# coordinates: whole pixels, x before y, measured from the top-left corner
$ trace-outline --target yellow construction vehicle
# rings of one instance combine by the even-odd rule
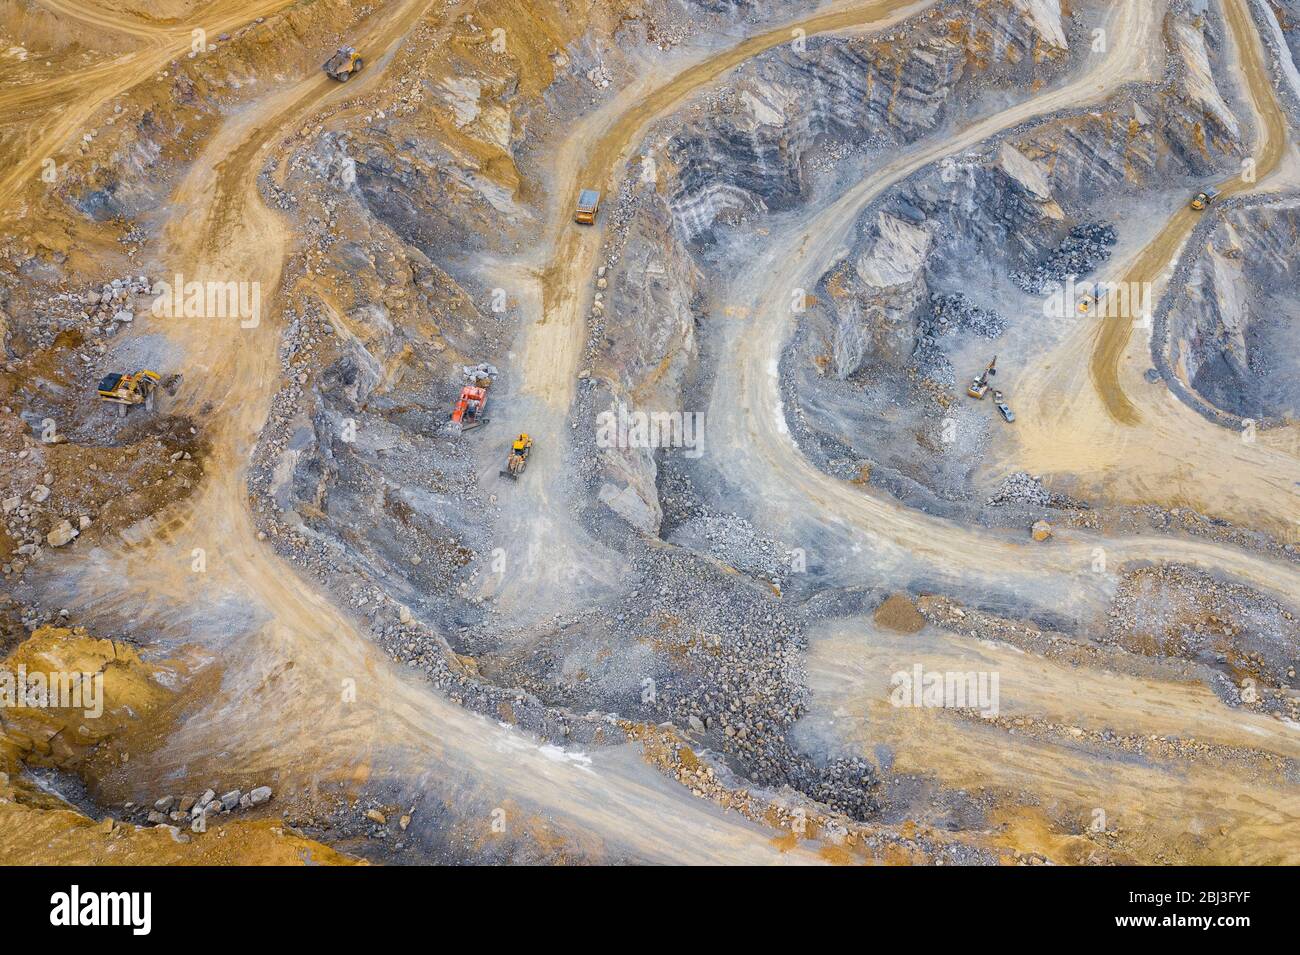
[[[332,57],[323,64],[323,70],[330,77],[341,82],[345,82],[354,74],[358,72],[363,68],[364,62],[361,56],[350,45],[340,48]]]
[[[508,458],[506,469],[500,471],[500,476],[516,480],[525,469],[533,441],[527,433],[521,433],[512,443],[511,452]]]
[[[990,388],[989,377],[996,375],[996,354],[983,373],[974,379],[966,392],[971,397],[981,401]]]
[[[1220,195],[1219,190],[1211,188],[1197,194],[1192,200],[1190,205],[1193,210],[1202,211],[1215,199]]]
[[[98,393],[101,400],[118,404],[119,408],[119,416],[125,416],[130,406],[143,404],[147,410],[152,410],[154,403],[154,394],[161,380],[161,376],[152,370],[142,370],[133,374],[111,373],[102,378],[98,386]]]
[[[599,207],[600,195],[599,191],[594,189],[582,189],[579,195],[576,206],[574,221],[580,224],[594,225],[596,215]]]

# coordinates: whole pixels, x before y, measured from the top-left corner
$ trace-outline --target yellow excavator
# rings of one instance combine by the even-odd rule
[[[967,391],[968,396],[981,401],[990,389],[989,377],[996,375],[996,364],[997,356],[995,355],[989,363],[985,371],[975,378],[973,380]]]
[[[500,471],[500,476],[508,477],[512,480],[517,480],[518,476],[525,470],[527,462],[533,443],[532,438],[526,433],[521,433],[512,443],[510,455],[508,456],[506,469]]]
[[[119,416],[125,416],[131,406],[143,404],[147,410],[152,410],[154,403],[154,394],[161,381],[161,377],[158,373],[145,369],[132,374],[111,373],[102,378],[98,385],[98,393],[101,400],[119,405]]]

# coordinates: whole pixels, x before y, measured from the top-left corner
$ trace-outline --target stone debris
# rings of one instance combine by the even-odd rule
[[[1050,290],[1053,285],[1061,283],[1069,278],[1088,275],[1110,258],[1112,247],[1118,242],[1118,233],[1110,224],[1082,224],[1071,229],[1058,247],[1047,255],[1041,263],[1027,270],[1016,270],[1011,273],[1011,281],[1028,294],[1041,294]]]
[[[259,786],[243,794],[237,788],[218,798],[216,791],[210,788],[196,796],[191,794],[178,796],[169,794],[160,797],[151,804],[152,808],[141,807],[132,802],[124,803],[121,815],[122,822],[145,823],[156,826],[176,826],[188,824],[194,832],[202,832],[210,825],[212,818],[266,804],[272,799],[273,790],[266,786]]]
[[[69,543],[79,535],[80,531],[74,528],[69,520],[64,519],[47,534],[47,542],[54,547],[60,547]]]
[[[1021,506],[1039,508],[1044,507],[1062,509],[1085,510],[1090,507],[1087,503],[1062,494],[1052,492],[1043,486],[1040,478],[1024,472],[1015,472],[1004,479],[995,494],[986,501],[987,507]]]

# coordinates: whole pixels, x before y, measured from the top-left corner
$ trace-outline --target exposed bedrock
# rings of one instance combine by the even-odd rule
[[[463,379],[462,366],[500,359],[500,323],[458,282],[384,225],[364,214],[362,195],[343,145],[327,136],[300,157],[286,190],[302,197],[302,212],[313,221],[347,219],[353,228],[320,236],[316,259],[342,279],[325,298],[307,275],[295,285],[281,356],[290,383],[278,394],[249,484],[264,502],[277,545],[325,576],[357,570],[381,583],[389,598],[413,609],[468,611],[463,589],[476,570],[469,566],[494,514],[478,496],[472,446],[445,435],[447,416]],[[380,588],[363,588],[348,593],[368,613],[395,619],[398,610],[379,598]],[[334,187],[319,195],[306,186],[324,179]]]
[[[656,452],[663,450],[683,452],[691,449],[672,446],[696,437],[693,420],[681,416],[682,380],[698,357],[695,309],[700,273],[686,250],[675,237],[668,209],[654,197],[641,195],[638,213],[629,224],[623,256],[609,286],[609,309],[604,307],[604,295],[594,305],[592,343],[597,357],[595,369],[599,379],[589,413],[598,417],[586,425],[596,430],[600,472],[599,499],[640,531],[657,535],[663,515],[656,488]],[[659,438],[652,440],[649,427],[653,426]]]
[[[909,142],[961,118],[973,105],[1023,95],[1069,69],[1070,33],[1084,28],[1086,17],[1066,18],[1054,2],[1030,4],[950,5],[917,18],[905,29],[881,36],[812,38],[776,48],[741,66],[711,98],[708,111],[691,108],[649,138],[629,173],[615,218],[619,225],[612,255],[608,298],[595,304],[590,344],[594,373],[602,382],[592,407],[594,414],[622,400],[632,411],[693,413],[703,406],[710,369],[701,343],[713,273],[729,271],[728,256],[745,254],[733,226],[744,217],[791,209],[807,202],[814,184],[862,167],[871,152]],[[854,295],[869,282],[872,293],[845,305],[862,312],[838,346],[842,371],[852,371],[874,347],[894,348],[900,361],[912,352],[912,323],[919,303],[928,298],[921,270],[935,245],[932,231],[916,213],[882,216],[880,247],[866,247],[822,286]],[[656,483],[656,457],[685,448],[601,450],[594,486],[603,502],[642,531],[657,532],[661,517]]]
[[[946,497],[969,495],[969,465],[987,445],[990,424],[959,399],[967,367],[972,374],[999,348],[959,329],[953,334],[935,320],[935,305],[960,292],[978,307],[997,313],[1020,341],[1031,338],[1048,347],[1066,326],[1044,320],[1051,295],[1066,279],[1113,278],[1096,273],[1114,244],[1145,224],[1130,205],[1149,190],[1184,183],[1188,191],[1212,170],[1228,172],[1240,161],[1241,145],[1218,134],[1203,138],[1186,122],[1183,80],[1177,74],[1169,85],[1117,95],[1100,110],[1049,118],[977,152],[925,169],[863,212],[854,246],[821,277],[814,306],[803,316],[797,348],[788,359],[796,400],[787,404],[813,457],[845,477],[859,473],[863,463],[884,464],[874,475],[897,491],[920,485]]]
[[[1300,338],[1300,201],[1290,199],[1282,203],[1232,209],[1209,234],[1192,261],[1187,280],[1171,304],[1167,322],[1166,355],[1175,373],[1209,403],[1234,415],[1258,420],[1293,416],[1300,400],[1300,359],[1293,344]]]
[[[1060,333],[1026,329],[1025,322],[1040,322],[1053,283],[1094,273],[1137,220],[1127,218],[1133,199],[1155,187],[1188,190],[1205,177],[1235,169],[1249,134],[1233,111],[1237,93],[1222,80],[1225,37],[1219,17],[1179,8],[1166,19],[1167,71],[1162,83],[1130,88],[1096,109],[1047,117],[981,149],[925,169],[864,210],[849,253],[829,266],[811,293],[786,368],[794,400],[786,403],[791,423],[818,463],[851,478],[872,473],[895,489],[926,488],[942,497],[970,495],[970,464],[989,441],[989,424],[954,402],[965,366],[1007,327],[1019,335]],[[690,302],[706,303],[711,274],[725,275],[731,256],[744,254],[737,226],[797,208],[833,181],[841,189],[854,171],[865,175],[874,149],[908,143],[962,121],[974,104],[1006,106],[1021,91],[1062,80],[1086,55],[1094,11],[1083,7],[1066,16],[1051,3],[942,8],[900,36],[809,39],[806,50],[783,45],[739,68],[706,113],[693,110],[646,145],[632,176],[629,232],[619,240],[608,302],[592,345],[607,355],[604,372],[631,401],[653,398],[647,409],[687,410],[676,385],[707,373],[695,335],[641,335],[637,355],[614,354],[611,343],[625,340],[617,324],[650,314],[680,330]],[[620,456],[601,498],[643,530],[655,525],[653,453]],[[658,285],[652,300],[637,249],[650,237],[659,249],[686,248],[704,277],[666,262],[655,282],[690,280],[674,293]]]
[[[945,7],[897,36],[810,38],[805,45],[786,44],[742,66],[720,96],[719,106],[689,121],[666,142],[663,152],[673,168],[668,200],[683,236],[692,241],[713,242],[715,228],[751,211],[788,209],[807,197],[810,150],[829,139],[859,146],[883,146],[909,142],[960,115],[987,87],[1032,90],[1062,71],[1068,58],[1067,21],[1055,2]]]

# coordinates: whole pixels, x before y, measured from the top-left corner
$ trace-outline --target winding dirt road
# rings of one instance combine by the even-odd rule
[[[685,862],[818,861],[811,851],[778,851],[767,831],[723,812],[654,774],[633,746],[579,754],[547,747],[460,708],[399,668],[371,644],[355,621],[259,542],[247,501],[246,466],[278,383],[278,328],[268,320],[255,329],[176,322],[165,331],[189,365],[181,410],[204,411],[212,451],[203,488],[186,505],[68,567],[61,586],[85,618],[124,621],[178,641],[198,639],[223,672],[219,690],[159,751],[132,764],[138,786],[180,771],[219,777],[231,767],[300,787],[345,780],[400,786],[417,777],[442,797],[482,809],[485,827],[491,807],[513,802],[587,856]],[[1102,541],[1078,535],[1045,550],[933,519],[834,480],[809,465],[784,431],[774,370],[790,321],[778,306],[833,259],[863,205],[913,171],[1033,116],[1094,100],[1143,75],[1156,19],[1145,0],[1127,0],[1119,6],[1115,50],[1079,80],[896,159],[811,219],[790,246],[773,247],[745,285],[755,318],[720,371],[710,429],[730,436],[749,489],[770,513],[786,513],[847,548],[867,543],[879,564],[923,560],[939,578],[1026,587],[1095,609],[1114,584],[1089,572],[1094,548],[1102,544],[1117,559],[1182,560],[1225,571],[1265,589],[1300,591],[1300,571],[1213,544],[1152,538]],[[613,187],[646,126],[747,58],[789,39],[796,25],[811,33],[882,28],[929,5],[873,0],[769,31],[684,67],[664,83],[650,76],[577,126],[553,154],[552,207],[538,257],[515,268],[532,321],[519,345],[525,370],[521,406],[557,453],[540,456],[502,521],[506,531],[537,535],[539,525],[528,521],[561,479],[564,420],[573,399],[590,280],[600,245],[600,230],[569,229],[567,203],[579,184]],[[354,42],[371,52],[366,72],[344,88],[313,74],[227,118],[176,192],[167,240],[175,268],[192,278],[241,276],[276,289],[293,241],[287,227],[259,198],[256,179],[283,134],[382,81],[393,57],[433,0],[406,0],[382,6]],[[140,26],[145,48],[86,72],[80,91],[68,82],[0,96],[0,110],[29,106],[50,95],[66,106],[40,127],[37,151],[0,180],[0,206],[7,207],[46,156],[62,147],[103,102],[154,73],[185,48],[179,29]],[[282,5],[249,3],[225,10],[217,23],[232,26]],[[188,569],[194,547],[208,551],[208,573],[198,580]],[[519,602],[546,589],[546,577],[522,578]],[[344,704],[338,690],[344,679],[357,681],[358,701]],[[93,7],[59,0],[58,5],[92,18]]]
[[[90,125],[89,121],[105,103],[162,70],[166,64],[189,51],[192,26],[159,22],[121,21],[118,14],[104,12],[92,4],[68,0],[53,0],[45,5],[57,13],[103,28],[108,20],[118,32],[128,32],[142,40],[144,45],[129,53],[47,82],[16,86],[0,92],[0,117],[22,116],[26,140],[21,157],[0,176],[0,209],[11,215],[14,197],[32,182],[45,159],[57,157]],[[234,3],[211,3],[203,10],[213,9],[212,19],[201,24],[213,36],[285,7],[291,0],[244,0]]]
[[[357,624],[257,539],[245,489],[246,464],[278,384],[278,328],[265,319],[258,328],[174,320],[164,331],[186,357],[187,377],[176,411],[202,411],[212,449],[204,486],[193,499],[132,530],[119,547],[98,549],[63,577],[68,602],[92,621],[120,622],[186,641],[198,637],[222,668],[221,688],[159,751],[132,763],[132,787],[168,777],[181,764],[190,773],[219,775],[234,765],[250,777],[271,775],[290,787],[366,779],[373,785],[401,786],[428,775],[432,791],[484,809],[476,825],[488,826],[492,806],[519,804],[525,817],[543,816],[545,828],[590,856],[686,862],[820,861],[815,852],[775,848],[769,832],[693,797],[653,772],[633,745],[583,754],[559,752],[462,709],[403,672],[370,643]],[[367,71],[343,88],[315,74],[227,118],[175,193],[166,239],[174,268],[194,280],[237,275],[275,289],[291,245],[291,235],[258,196],[256,182],[277,138],[380,81],[393,55],[432,0],[408,0],[386,7],[354,42],[372,53]],[[557,153],[556,170],[571,169],[567,157],[588,156],[579,173],[557,173],[563,181],[610,181],[645,125],[749,55],[789,39],[796,24],[809,32],[889,25],[927,4],[876,1],[773,30],[690,66],[666,83],[619,97],[618,106],[576,129]],[[564,228],[569,212],[557,202],[546,235],[569,235],[545,273],[545,316],[529,330],[527,392],[542,398],[558,420],[568,408],[583,322],[580,300],[599,240]],[[209,570],[198,578],[188,569],[194,548],[205,549]],[[344,680],[356,680],[358,700],[344,705],[338,691]],[[109,89],[77,109],[86,114],[114,93]]]
[[[1101,538],[1080,533],[1065,534],[1048,549],[1006,532],[971,529],[921,512],[824,474],[803,457],[785,428],[776,369],[793,321],[785,306],[794,288],[810,288],[842,251],[863,206],[919,169],[967,149],[1031,118],[1102,99],[1129,82],[1149,78],[1148,52],[1158,41],[1159,22],[1154,5],[1138,0],[1120,4],[1111,34],[1121,40],[1080,79],[982,121],[940,142],[926,142],[887,164],[806,222],[791,239],[772,248],[729,291],[731,304],[747,306],[753,318],[735,331],[731,347],[725,348],[710,410],[711,457],[723,463],[767,513],[784,515],[786,527],[797,527],[797,541],[820,541],[814,550],[829,551],[832,541],[872,548],[872,573],[892,563],[902,566],[921,564],[934,578],[955,585],[1021,589],[1060,609],[1097,612],[1113,586],[1113,579],[1091,572],[1096,549],[1103,548],[1115,567],[1128,560],[1179,560],[1232,574],[1264,590],[1286,595],[1300,592],[1300,569],[1229,547],[1159,537]]]
[[[1120,317],[1092,323],[1082,321],[1059,345],[1018,374],[1016,400],[1026,410],[1017,425],[1016,446],[1006,457],[989,460],[990,468],[1070,475],[1076,493],[1131,504],[1157,503],[1172,508],[1191,508],[1286,538],[1294,531],[1299,502],[1295,493],[1297,426],[1260,432],[1247,442],[1240,433],[1205,420],[1163,385],[1147,383],[1143,375],[1149,365],[1150,330]],[[1225,197],[1300,187],[1286,118],[1277,102],[1268,61],[1243,0],[1223,0],[1234,48],[1260,137],[1253,150],[1257,179],[1252,184],[1237,177],[1222,184]],[[1177,208],[1131,261],[1115,269],[1126,283],[1151,283],[1154,301],[1167,292],[1172,270],[1201,216],[1219,216],[1217,209],[1195,214],[1180,198]],[[1085,381],[1077,355],[1091,352]]]

